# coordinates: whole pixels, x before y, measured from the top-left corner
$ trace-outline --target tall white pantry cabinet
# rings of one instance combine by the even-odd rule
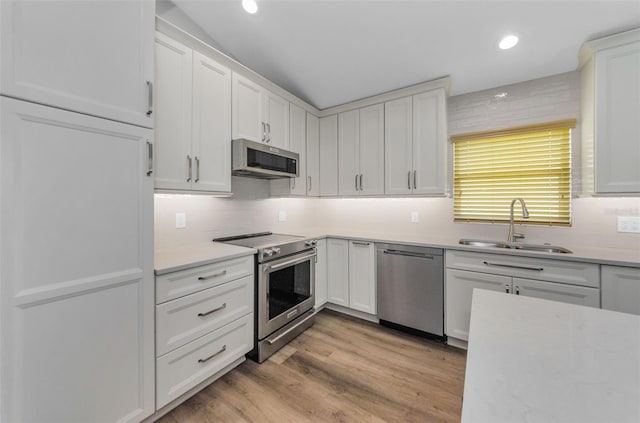
[[[39,422],[140,421],[154,412],[153,167],[152,147],[153,143],[153,47],[155,2],[151,1],[119,2],[21,2],[1,1],[0,10],[0,422]]]

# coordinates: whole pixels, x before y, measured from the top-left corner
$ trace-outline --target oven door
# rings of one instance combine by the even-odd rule
[[[258,265],[258,338],[261,340],[312,308],[314,304],[316,248],[300,253]]]

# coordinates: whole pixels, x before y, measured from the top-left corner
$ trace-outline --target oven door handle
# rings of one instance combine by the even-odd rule
[[[297,258],[280,263],[273,265],[267,265],[263,267],[263,272],[274,271],[295,264],[308,260],[317,256],[315,249],[314,252]]]

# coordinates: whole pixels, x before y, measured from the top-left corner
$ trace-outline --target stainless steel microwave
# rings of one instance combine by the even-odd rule
[[[245,139],[236,139],[232,141],[232,175],[266,179],[294,178],[299,176],[299,154],[282,149],[266,144],[256,142]]]

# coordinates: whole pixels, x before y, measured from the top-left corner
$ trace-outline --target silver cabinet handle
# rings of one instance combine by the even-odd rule
[[[310,176],[308,176],[308,184],[307,191],[311,191],[312,187],[312,177]]]
[[[356,191],[360,190],[358,188],[358,174],[356,174],[355,177],[355,187]]]
[[[417,189],[417,182],[416,184],[417,176],[417,170],[414,170],[413,173],[413,183],[414,189]]]
[[[508,293],[510,292],[510,286],[509,284],[505,284],[505,292]]]
[[[224,303],[222,305],[216,308],[206,312],[197,314],[198,317],[202,317],[207,316],[218,311],[225,309],[227,305],[228,304]]]
[[[267,143],[270,143],[271,141],[270,127],[270,123],[268,123],[266,124],[267,128]]]
[[[190,182],[192,178],[192,159],[190,155],[187,155],[188,167],[188,175],[187,182]]]
[[[222,353],[225,351],[226,351],[226,345],[223,345],[223,346],[220,350],[213,354],[203,359],[198,359],[198,363],[204,363]]]
[[[363,242],[357,241],[353,241],[351,242],[355,245],[365,246],[369,246],[370,244],[370,242]]]
[[[198,280],[202,281],[225,275],[227,274],[227,270],[223,270],[223,271],[207,276],[198,277]]]
[[[147,176],[151,176],[153,172],[153,143],[147,140],[146,143],[147,143],[148,155],[148,168],[146,174]]]
[[[485,261],[483,263],[488,266],[501,267],[513,268],[518,269],[528,270],[539,271],[543,271],[544,269],[545,268],[539,267],[535,267],[516,265],[504,264],[500,263],[496,263]]]
[[[265,142],[266,136],[266,127],[264,122],[261,122],[262,128],[262,137],[261,141],[264,142]]]
[[[515,292],[516,295],[520,295],[520,290],[519,286],[515,286],[514,288]]]
[[[153,112],[153,83],[150,81],[146,81],[148,90],[148,109],[146,113],[147,116],[151,116]]]
[[[292,182],[291,183],[291,189],[295,189],[296,183],[297,178],[291,178]]]
[[[197,183],[199,182],[200,178],[200,159],[196,156],[195,155],[196,169],[196,178],[194,182]]]
[[[410,169],[408,172],[407,182],[408,186],[408,189],[411,189],[411,173],[412,173]]]
[[[363,174],[360,174],[359,180],[360,190],[363,191]]]

